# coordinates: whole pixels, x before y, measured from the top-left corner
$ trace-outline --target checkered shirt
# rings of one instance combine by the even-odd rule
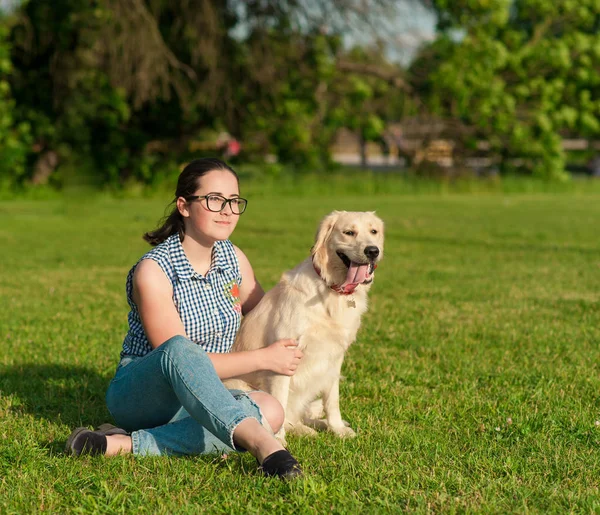
[[[173,286],[173,300],[184,326],[188,338],[203,347],[207,352],[222,353],[228,352],[232,346],[241,321],[241,305],[239,295],[239,286],[242,280],[239,265],[233,244],[228,240],[214,242],[210,268],[205,277],[196,273],[186,256],[178,235],[176,233],[144,255],[128,273],[126,285],[127,300],[131,309],[128,316],[129,330],[124,340],[121,356],[143,356],[152,350],[144,331],[138,310],[132,298],[133,276],[137,264],[144,259],[151,259],[157,262]]]

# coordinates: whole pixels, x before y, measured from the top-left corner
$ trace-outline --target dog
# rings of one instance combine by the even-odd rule
[[[373,282],[375,268],[383,256],[384,222],[372,212],[356,212],[334,211],[321,220],[310,256],[293,269],[283,274],[279,283],[264,296],[258,304],[243,320],[231,351],[245,351],[265,347],[277,340],[287,338],[296,339],[304,355],[294,375],[290,377],[263,370],[246,375],[241,379],[253,387],[271,394],[281,403],[285,412],[285,423],[275,436],[284,444],[286,433],[301,435],[315,435],[315,429],[327,429],[341,437],[352,437],[357,435],[342,418],[339,405],[339,384],[341,368],[346,351],[355,340],[362,316],[367,311],[367,294]],[[249,388],[235,380],[227,381],[228,387]],[[325,420],[320,418],[324,408]]]

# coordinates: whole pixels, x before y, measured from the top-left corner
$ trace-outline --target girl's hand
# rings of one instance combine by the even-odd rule
[[[290,376],[294,375],[303,356],[302,352],[298,347],[297,340],[291,339],[281,339],[262,349],[265,362],[265,369],[283,375]]]

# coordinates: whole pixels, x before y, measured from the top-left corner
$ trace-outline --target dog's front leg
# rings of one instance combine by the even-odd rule
[[[339,406],[339,377],[333,381],[330,389],[323,392],[323,402],[328,428],[332,432],[341,437],[355,437],[356,433],[349,427],[345,423],[342,419]]]
[[[287,417],[288,410],[287,409],[289,396],[291,377],[282,375],[277,375],[273,374],[267,381],[267,392],[277,399],[283,408],[284,412],[284,422],[279,431],[274,435],[284,446],[287,445],[285,438],[286,434],[285,427],[285,420]]]

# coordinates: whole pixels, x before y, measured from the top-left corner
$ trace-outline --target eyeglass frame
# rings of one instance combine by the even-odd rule
[[[240,197],[234,197],[227,199],[221,195],[215,194],[210,194],[206,195],[196,195],[184,197],[187,202],[190,202],[196,200],[208,199],[210,197],[219,197],[223,199],[222,207],[217,211],[210,209],[208,200],[206,200],[205,204],[207,209],[212,212],[218,213],[222,212],[225,208],[228,203],[232,213],[239,216],[244,213],[246,209],[248,204],[248,200],[244,198]],[[238,213],[234,212],[233,208],[231,203],[237,200],[242,200],[245,202],[244,209]]]

